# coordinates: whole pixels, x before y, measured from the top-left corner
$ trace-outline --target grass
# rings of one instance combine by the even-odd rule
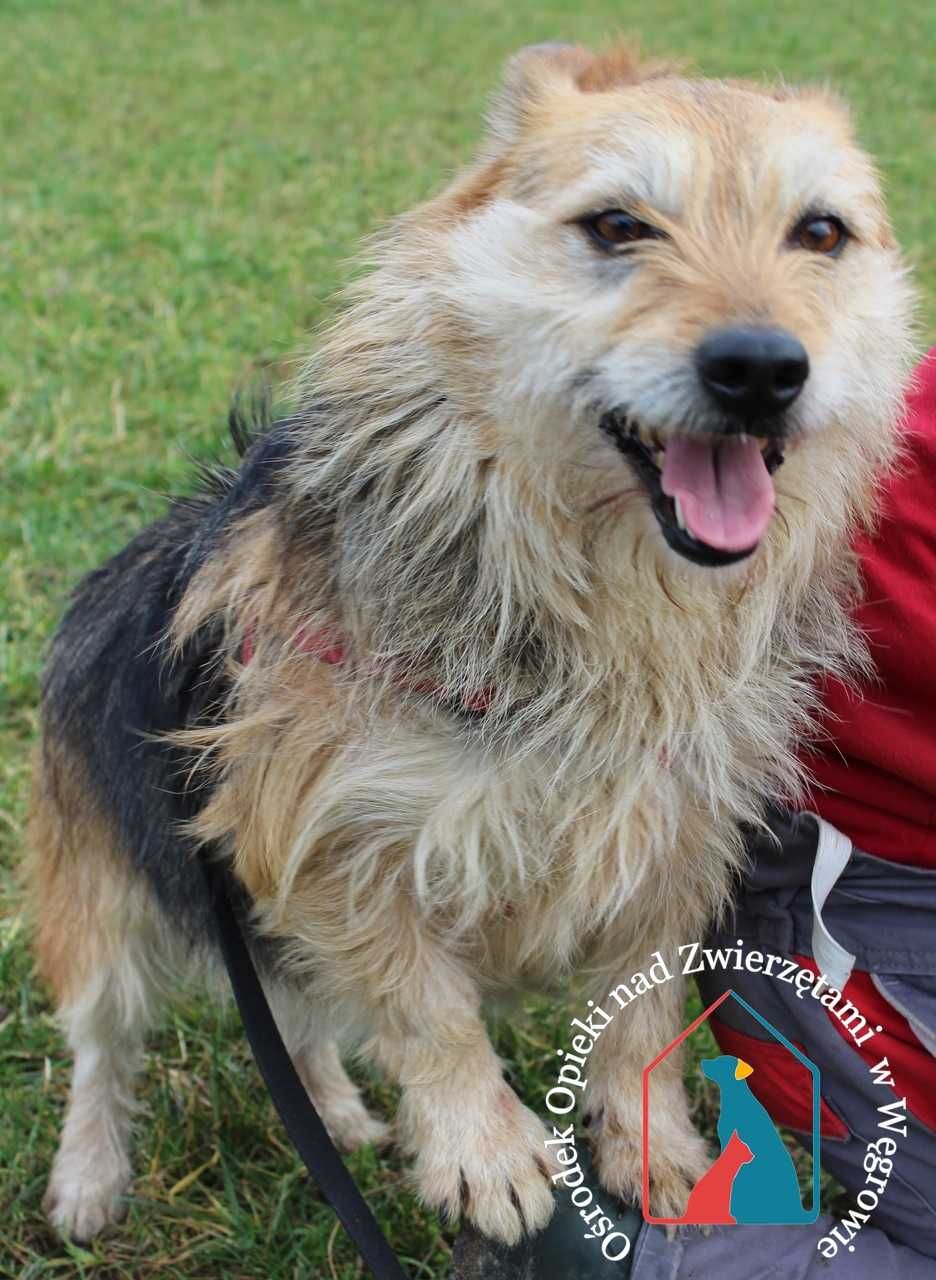
[[[138,1141],[136,1194],[124,1232],[88,1250],[69,1249],[50,1236],[38,1207],[65,1094],[68,1063],[43,992],[33,983],[14,868],[20,851],[41,652],[70,585],[161,508],[160,493],[186,486],[191,457],[217,448],[231,390],[264,368],[276,375],[322,317],[358,236],[426,194],[468,153],[499,62],[518,45],[551,38],[597,40],[623,30],[641,32],[650,51],[690,54],[711,74],[782,72],[791,79],[831,78],[855,103],[862,136],[881,159],[898,228],[929,300],[936,296],[936,122],[931,85],[936,9],[906,0],[843,13],[800,0],[774,7],[735,0],[659,0],[652,13],[632,0],[529,0],[385,4],[384,0],[123,0],[5,0],[0,9],[0,118],[5,126],[0,188],[0,535],[5,568],[0,585],[0,1086],[0,1276],[35,1277],[341,1278],[362,1274],[354,1255],[287,1150],[230,1011],[194,1004],[180,1008],[152,1043],[143,1090],[147,1118]],[[352,1167],[414,1277],[442,1276],[450,1239],[404,1190],[400,1162],[361,1154]],[[563,1029],[558,1008],[536,1001],[498,1032],[500,1048],[513,1060],[518,1087],[535,1105]],[[371,1081],[372,1101],[386,1108],[392,1100]],[[933,301],[924,310],[925,331],[934,333]]]

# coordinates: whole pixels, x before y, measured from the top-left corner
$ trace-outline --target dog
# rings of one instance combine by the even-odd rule
[[[804,1211],[794,1162],[766,1108],[754,1094],[746,1080],[755,1070],[743,1060],[732,1055],[722,1055],[701,1063],[703,1075],[718,1086],[720,1094],[718,1136],[724,1153],[733,1141],[741,1140],[748,1152],[748,1157],[738,1169],[730,1193],[730,1211],[741,1223],[792,1223],[809,1221],[812,1215]]]
[[[796,793],[796,741],[812,724],[815,676],[865,661],[848,613],[859,589],[850,539],[874,517],[877,479],[896,457],[913,297],[872,164],[855,142],[846,107],[825,89],[703,79],[617,45],[602,52],[553,44],[524,49],[508,63],[476,159],[441,192],[376,238],[364,273],[297,378],[291,413],[256,432],[234,423],[242,455],[80,584],[48,653],[29,840],[38,968],[53,990],[75,1060],[70,1099],[45,1204],[60,1231],[83,1240],[118,1218],[128,1185],[132,1080],[146,1026],[178,974],[219,972],[200,858],[223,859],[251,905],[252,941],[289,1050],[332,1135],[346,1148],[387,1136],[345,1073],[341,1054],[361,1054],[402,1089],[395,1129],[424,1202],[510,1244],[549,1220],[554,1165],[541,1120],[511,1091],[484,1026],[485,1002],[528,988],[552,990],[576,977],[597,1000],[649,954],[700,936],[726,903],[744,856],[740,825],[758,822],[765,798]],[[584,1099],[601,1184],[622,1198],[640,1194],[640,1071],[679,1030],[684,995],[675,979],[637,1002],[593,1044]],[[655,1072],[654,1213],[677,1217],[710,1159],[690,1120],[675,1054]]]

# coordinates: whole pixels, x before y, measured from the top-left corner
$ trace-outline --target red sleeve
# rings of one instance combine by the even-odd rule
[[[936,868],[936,348],[920,366],[908,405],[906,462],[884,494],[882,522],[873,539],[863,538],[858,544],[865,582],[864,602],[856,615],[869,640],[879,679],[856,697],[838,682],[829,681],[824,695],[830,714],[824,727],[835,741],[806,759],[819,784],[811,798],[812,807],[870,854]]]

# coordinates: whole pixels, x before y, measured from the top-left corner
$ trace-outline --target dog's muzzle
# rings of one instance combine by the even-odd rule
[[[784,444],[789,432],[788,413],[809,377],[809,358],[800,340],[782,330],[749,327],[720,329],[707,335],[696,349],[694,362],[702,396],[709,407],[711,430],[650,432],[624,408],[604,415],[600,426],[627,459],[647,491],[653,511],[667,544],[682,557],[705,567],[727,566],[751,556],[764,538],[776,503],[772,475],[784,460]]]
[[[771,477],[784,460],[782,437],[754,437],[739,433],[711,433],[669,437],[665,443],[647,433],[624,412],[607,413],[599,424],[634,470],[645,489],[664,538],[671,549],[693,563],[705,567],[725,567],[747,558],[757,549],[769,523],[775,501]]]

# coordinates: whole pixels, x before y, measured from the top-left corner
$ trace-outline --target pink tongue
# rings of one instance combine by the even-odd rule
[[[757,544],[765,534],[775,503],[774,487],[756,440],[731,437],[717,443],[710,440],[675,437],[667,442],[662,477],[662,489],[668,496],[679,499],[685,526],[695,538],[714,548],[727,551],[747,550]]]

